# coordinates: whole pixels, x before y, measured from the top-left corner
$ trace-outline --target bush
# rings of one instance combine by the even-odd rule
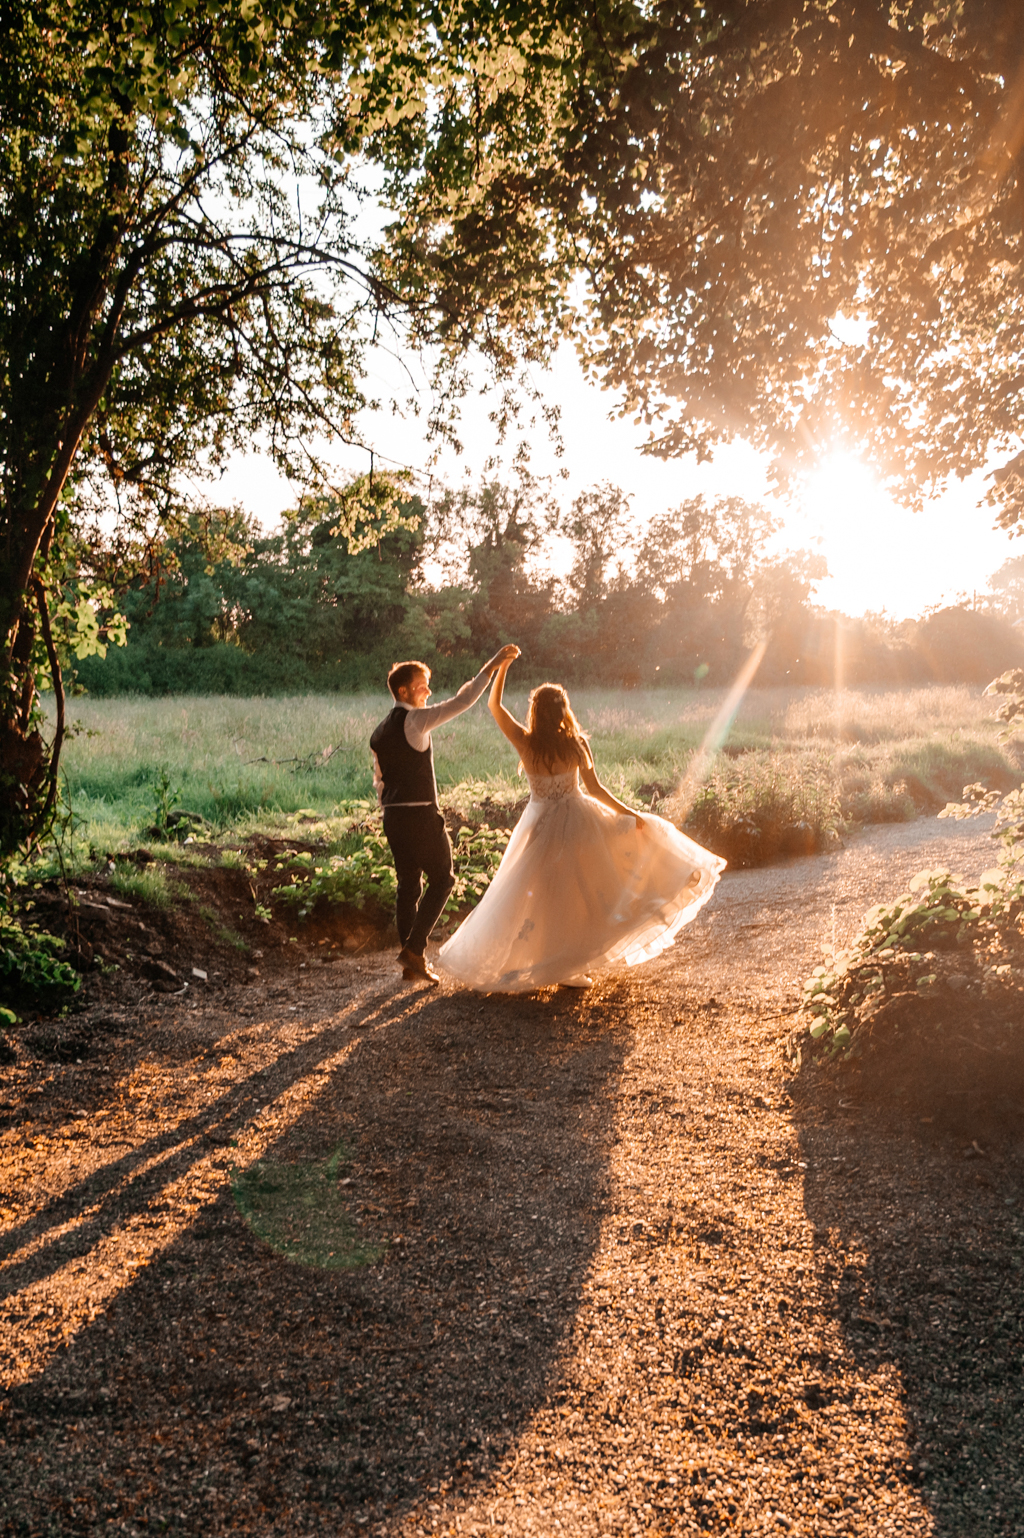
[[[839,795],[829,753],[804,754],[751,751],[727,762],[729,769],[716,767],[698,792],[686,816],[684,831],[706,847],[727,859],[733,868],[756,866],[781,857],[811,853],[825,846],[838,830],[840,819]],[[665,808],[672,814],[671,798]]]
[[[320,861],[312,853],[287,851],[278,858],[275,869],[285,874],[285,880],[273,889],[273,895],[281,901],[296,906],[299,918],[307,918],[318,902],[350,905],[363,910],[368,903],[384,909],[393,908],[396,892],[396,880],[393,862],[379,818],[369,818],[364,822],[355,823],[336,851]]]
[[[805,984],[804,1010],[811,1018],[809,1033],[819,1052],[849,1057],[862,1052],[872,1036],[872,1022],[887,999],[916,995],[935,998],[956,979],[957,991],[999,1005],[1024,1003],[1024,792],[1017,790],[1004,797],[978,785],[965,787],[964,802],[951,804],[939,815],[962,818],[997,808],[998,820],[994,836],[1003,845],[998,864],[983,874],[977,886],[969,886],[946,870],[923,871],[913,879],[907,892],[868,911],[854,942],[829,965],[819,966]]]
[[[79,974],[61,955],[65,945],[59,938],[8,915],[0,915],[0,999],[22,1007],[29,1003],[52,1007],[64,1002],[82,986]],[[3,1011],[10,1021],[14,1018],[8,1011]]]
[[[272,890],[277,899],[296,906],[300,919],[308,916],[318,902],[343,903],[362,909],[369,904],[390,911],[394,905],[397,887],[393,861],[384,833],[380,815],[360,816],[361,808],[336,850],[320,861],[312,854],[288,852],[279,857],[276,868],[286,874],[286,879]],[[461,826],[453,843],[455,885],[443,912],[454,913],[479,901],[496,872],[511,833],[507,829],[493,828],[485,822],[476,827]]]

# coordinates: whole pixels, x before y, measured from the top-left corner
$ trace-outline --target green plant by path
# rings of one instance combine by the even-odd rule
[[[861,1049],[858,1028],[886,997],[910,991],[930,994],[936,985],[935,950],[970,944],[981,937],[988,908],[986,891],[967,887],[945,870],[923,871],[894,902],[869,909],[851,946],[837,956],[831,966],[819,966],[804,985],[804,1008],[811,1017],[809,1036],[829,1055],[838,1052],[849,1055]]]
[[[295,906],[300,919],[307,917],[318,901],[349,904],[362,910],[369,901],[387,909],[394,905],[397,887],[393,862],[379,816],[353,822],[335,851],[319,859],[309,852],[287,851],[277,859],[276,868],[286,878],[272,890],[276,899]]]
[[[349,904],[361,909],[371,902],[386,910],[394,906],[397,884],[392,855],[383,831],[382,819],[378,813],[354,822],[337,850],[321,860],[309,852],[286,852],[277,861],[277,869],[285,875],[285,880],[273,889],[276,899],[295,905],[299,918],[306,918],[318,901]],[[511,833],[507,829],[493,828],[485,822],[475,827],[460,826],[453,844],[453,866],[455,882],[444,912],[454,913],[479,901],[497,870]]]
[[[455,884],[443,912],[454,914],[467,905],[475,905],[482,897],[497,871],[511,835],[508,829],[494,828],[485,822],[474,828],[464,826],[459,829],[453,845],[453,864]]]
[[[817,1049],[826,1055],[852,1056],[863,1050],[873,1017],[886,998],[909,994],[935,996],[950,953],[956,953],[956,975],[970,996],[1024,1009],[1024,794],[1019,789],[1002,798],[982,785],[966,786],[963,803],[950,803],[942,814],[959,820],[995,810],[998,820],[992,835],[1002,847],[998,861],[973,886],[943,869],[920,872],[897,899],[867,911],[853,943],[828,965],[819,966],[804,985],[804,1010],[810,1018],[809,1034]]]
[[[82,982],[79,974],[62,956],[65,942],[7,911],[0,914],[0,997],[19,1007],[34,1003],[52,1007],[57,1006],[79,991]],[[5,1010],[9,1022],[14,1018]]]
[[[342,1145],[325,1162],[286,1162],[264,1159],[233,1175],[232,1190],[239,1212],[257,1235],[288,1260],[302,1266],[324,1269],[353,1269],[374,1263],[383,1253],[384,1245],[359,1238],[349,1210],[345,1189],[339,1184],[342,1169],[352,1156]]]

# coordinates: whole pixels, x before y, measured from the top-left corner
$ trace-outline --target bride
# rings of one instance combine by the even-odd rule
[[[548,682],[532,691],[525,728],[501,703],[510,658],[495,673],[488,705],[498,725],[518,753],[530,783],[531,799],[509,842],[498,871],[478,906],[440,950],[440,965],[449,978],[481,991],[520,992],[558,984],[588,988],[594,972],[619,964],[634,965],[660,954],[710,897],[725,863],[656,816],[638,814],[615,798],[598,780],[589,746],[562,687]]]

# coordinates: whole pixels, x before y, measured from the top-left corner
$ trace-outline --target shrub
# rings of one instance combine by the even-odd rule
[[[385,908],[393,907],[396,893],[396,880],[393,862],[379,819],[369,819],[364,823],[357,824],[343,841],[341,850],[318,861],[312,853],[287,851],[278,858],[275,869],[285,874],[285,880],[272,890],[276,898],[297,908],[299,918],[307,917],[318,902],[343,903],[362,909],[369,903]]]
[[[819,966],[805,984],[803,1009],[810,1018],[809,1033],[818,1050],[827,1055],[855,1056],[865,1048],[873,1018],[886,999],[911,994],[936,997],[943,982],[955,977],[967,994],[1001,1004],[1024,999],[1024,797],[1021,789],[1004,796],[978,785],[965,787],[963,803],[950,803],[940,815],[962,819],[996,808],[998,815],[994,836],[1002,846],[998,864],[983,874],[977,886],[969,886],[946,870],[923,871],[912,880],[909,890],[892,901],[869,910],[853,943],[828,966]]]
[[[492,827],[486,821],[475,828],[465,825],[460,828],[453,846],[453,858],[455,885],[444,910],[445,914],[454,913],[466,906],[474,906],[479,902],[497,871],[511,835],[511,830]]]
[[[379,813],[354,821],[336,849],[321,860],[309,852],[286,852],[279,857],[276,868],[286,874],[286,879],[272,890],[278,899],[296,906],[300,919],[308,916],[319,901],[349,904],[363,910],[368,903],[389,911],[394,905],[397,887],[393,861]],[[493,828],[486,822],[476,827],[461,826],[453,843],[454,887],[444,911],[453,912],[478,902],[495,874],[511,833],[507,829]]]
[[[61,956],[65,944],[58,938],[7,913],[0,915],[0,997],[23,1008],[28,1002],[51,1006],[61,1003],[81,988],[80,974]]]
[[[734,868],[760,865],[778,857],[811,853],[823,847],[837,831],[840,821],[839,795],[830,755],[821,751],[807,754],[750,751],[728,762],[728,770],[717,766],[698,791],[684,821],[685,832],[712,851],[725,857]],[[666,808],[670,815],[675,809],[671,797]]]

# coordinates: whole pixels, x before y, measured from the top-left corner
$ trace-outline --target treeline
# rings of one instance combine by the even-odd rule
[[[165,546],[141,559],[93,546],[89,559],[93,576],[117,587],[130,626],[128,645],[78,663],[79,682],[96,695],[191,693],[263,694],[378,688],[391,662],[413,656],[428,662],[441,686],[458,683],[508,638],[524,648],[524,676],[612,686],[729,682],[759,639],[768,643],[758,676],[761,684],[983,683],[1024,659],[1024,645],[1006,610],[952,607],[902,625],[823,613],[810,602],[815,581],[826,574],[823,559],[807,551],[768,554],[777,525],[768,509],[742,500],[693,498],[638,532],[628,500],[612,486],[594,487],[563,512],[537,483],[526,480],[514,488],[492,483],[426,504],[413,497],[377,537],[363,529],[364,548],[338,533],[336,503],[307,499],[268,535],[237,511],[188,521]],[[554,576],[545,564],[555,548],[565,575]]]

